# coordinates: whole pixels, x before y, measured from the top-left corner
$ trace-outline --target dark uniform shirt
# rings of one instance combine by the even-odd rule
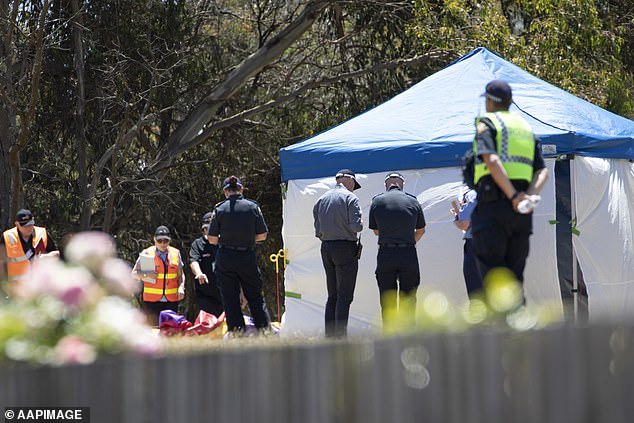
[[[396,186],[392,186],[388,191],[377,195],[373,198],[369,214],[369,228],[375,230],[379,230],[379,244],[402,244],[415,245],[415,229],[425,228],[426,224],[422,208],[416,197],[401,190]]]
[[[214,210],[212,219],[209,226],[208,235],[219,237],[219,245],[238,247],[255,247],[255,235],[268,232],[263,216],[258,205],[255,201],[244,198],[241,194],[234,194],[221,203],[217,204]]]
[[[496,140],[497,131],[494,125],[489,118],[483,118],[479,121],[486,125],[487,129],[476,134],[476,145],[477,151],[479,158],[483,154],[494,154],[499,155]],[[545,164],[539,148],[539,141],[535,136],[535,148],[533,164],[533,173],[545,167]],[[525,191],[531,183],[523,180],[510,180],[517,191]],[[481,178],[479,184],[495,184],[491,175],[486,175]]]
[[[211,295],[216,289],[215,284],[214,263],[216,255],[217,246],[209,243],[205,236],[203,236],[198,238],[193,242],[189,253],[190,263],[197,262],[199,263],[201,270],[207,277],[209,282],[208,284],[195,283],[196,290],[204,294]]]

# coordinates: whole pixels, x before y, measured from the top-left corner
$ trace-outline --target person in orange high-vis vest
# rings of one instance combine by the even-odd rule
[[[28,210],[22,209],[16,214],[15,227],[8,230],[4,231],[0,243],[3,247],[0,247],[0,279],[4,280],[6,278],[10,282],[18,282],[22,280],[29,271],[31,261],[38,256],[56,256],[60,254],[56,246],[44,227],[35,226],[34,215]]]
[[[184,279],[183,264],[179,250],[169,245],[171,239],[169,229],[165,226],[160,226],[156,229],[154,239],[155,245],[142,251],[134,267],[133,276],[143,282],[142,298],[143,302],[143,309],[150,323],[158,325],[158,318],[161,311],[166,310],[178,311],[179,302],[184,296]]]

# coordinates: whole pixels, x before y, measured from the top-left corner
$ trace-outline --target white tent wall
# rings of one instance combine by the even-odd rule
[[[327,296],[324,270],[321,263],[320,242],[314,235],[312,208],[318,198],[334,185],[334,176],[324,178],[289,181],[283,208],[283,238],[289,261],[285,271],[286,309],[282,323],[282,334],[323,334],[323,314]],[[462,272],[463,241],[461,232],[455,228],[450,211],[450,201],[459,197],[462,189],[460,170],[455,168],[400,171],[405,177],[405,191],[417,196],[423,207],[427,225],[425,234],[417,246],[421,275],[419,294],[425,289],[441,290],[453,304],[461,304],[468,300]],[[554,225],[549,224],[555,217],[554,159],[546,162],[552,176],[542,194],[542,201],[534,215],[534,234],[531,239],[531,249],[525,274],[525,290],[528,304],[551,302],[561,305],[561,295],[557,276]],[[373,196],[383,191],[385,172],[356,176],[363,188],[355,191],[363,211],[364,229],[361,234],[364,247],[358,274],[354,300],[351,307],[349,333],[354,335],[374,330],[380,326],[380,312],[378,288],[374,274],[378,247],[377,238],[367,225],[370,204]]]
[[[590,317],[593,321],[604,319],[630,319],[634,317],[634,219],[634,211],[632,207],[634,203],[634,164],[627,160],[619,159],[603,159],[577,156],[573,161],[573,187],[575,194],[575,206],[579,236],[573,236],[573,244],[588,292],[588,301]]]

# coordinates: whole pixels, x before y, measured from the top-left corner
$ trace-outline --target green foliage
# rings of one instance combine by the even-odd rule
[[[432,45],[456,51],[463,54],[478,46],[484,46],[539,77],[609,110],[630,117],[634,96],[631,91],[632,81],[631,53],[622,48],[626,44],[631,46],[634,35],[632,21],[621,20],[607,10],[612,5],[602,8],[601,3],[590,0],[505,0],[465,1],[445,0],[427,1],[415,0],[416,22],[409,30],[417,37],[423,49]]]
[[[238,118],[214,131],[205,142],[177,157],[166,171],[156,172],[155,161],[173,132],[197,104],[259,47],[270,41],[300,12],[303,1],[273,0],[269,1],[215,0],[203,2],[175,0],[79,1],[83,13],[74,15],[68,1],[51,2],[37,111],[29,142],[21,155],[24,201],[57,242],[80,229],[79,218],[86,203],[90,208],[90,228],[105,230],[115,237],[121,255],[132,262],[140,250],[150,245],[155,226],[166,223],[174,232],[174,242],[185,259],[192,241],[200,235],[199,218],[222,199],[220,182],[231,173],[241,177],[247,188],[246,196],[259,201],[271,233],[260,250],[269,310],[276,310],[274,267],[267,257],[282,248],[279,149],[322,131],[375,106],[448,64],[446,58],[376,70],[378,65],[435,51],[462,54],[483,45],[548,81],[624,116],[633,117],[634,21],[629,0],[595,2],[588,0],[467,0],[334,2],[318,19],[312,30],[223,102],[208,124],[215,125],[240,113],[287,96],[288,100],[254,115]],[[28,71],[32,66],[33,34],[39,10],[27,8],[29,2],[21,2],[11,66],[24,73],[6,93],[19,111],[25,109],[29,99]],[[85,99],[83,122],[86,139],[87,183],[81,186],[78,105],[78,73],[74,56],[77,46],[72,19],[79,19],[82,31]],[[0,68],[8,69],[8,53],[0,49]],[[344,76],[364,69],[353,77]]]

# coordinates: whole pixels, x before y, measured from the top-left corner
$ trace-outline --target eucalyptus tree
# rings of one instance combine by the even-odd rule
[[[632,117],[634,97],[632,86],[633,81],[632,50],[634,35],[634,11],[630,0],[599,1],[591,0],[485,0],[481,1],[433,0],[414,0],[417,22],[410,28],[422,45],[431,45],[464,53],[478,46],[485,46],[539,77],[579,96],[622,115]]]
[[[49,0],[24,2],[4,0],[0,0],[0,226],[8,226],[23,199],[22,194],[21,154],[30,140],[39,99],[40,72],[42,65],[42,57],[47,43],[46,36],[47,14],[49,6]]]

